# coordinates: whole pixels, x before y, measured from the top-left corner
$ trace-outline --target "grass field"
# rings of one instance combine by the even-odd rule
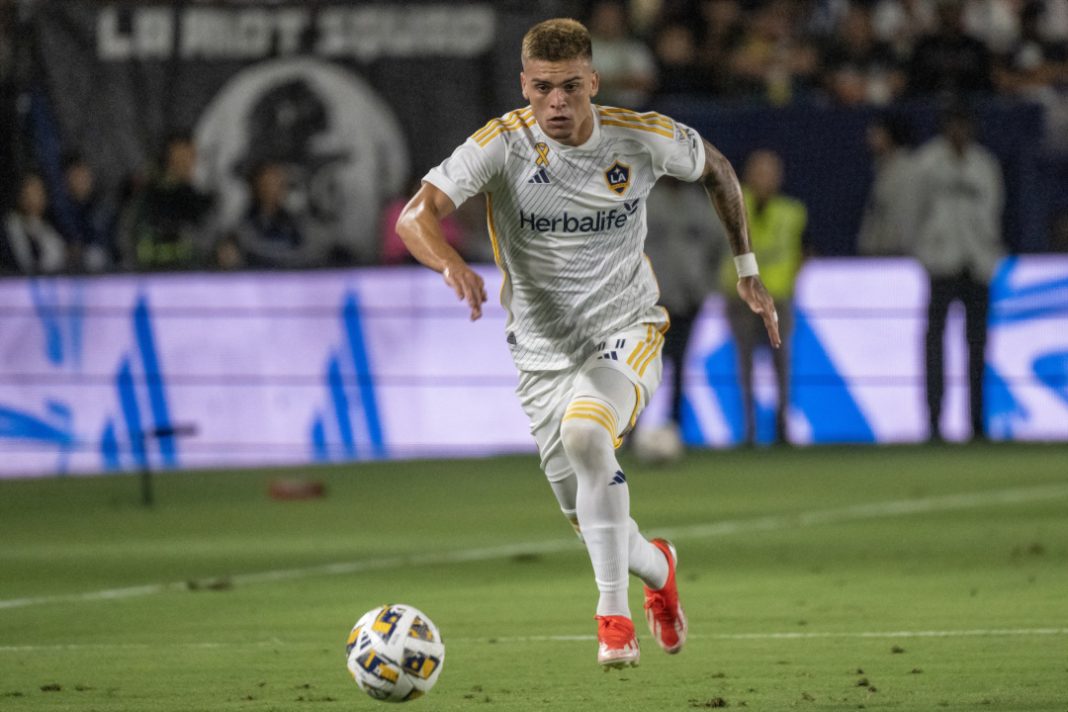
[[[327,498],[281,503],[265,496],[270,479],[289,473],[194,473],[158,477],[155,509],[139,506],[136,478],[118,477],[0,482],[0,710],[157,711],[236,710],[373,710],[382,706],[359,692],[344,667],[343,641],[361,612],[388,601],[411,602],[439,624],[448,649],[443,673],[434,692],[411,707],[426,710],[686,710],[722,707],[762,710],[1068,710],[1068,447],[991,445],[970,447],[835,448],[699,453],[673,469],[645,469],[626,461],[634,515],[647,531],[671,535],[680,550],[680,586],[692,634],[680,656],[663,656],[639,622],[643,656],[639,669],[603,674],[595,663],[594,589],[587,556],[562,518],[533,458],[367,464],[303,472],[327,482]],[[640,617],[640,585],[631,594],[633,612]]]

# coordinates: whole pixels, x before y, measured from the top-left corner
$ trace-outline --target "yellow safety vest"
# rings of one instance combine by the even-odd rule
[[[749,188],[742,186],[747,212],[751,246],[756,256],[762,281],[773,298],[782,299],[792,297],[797,274],[802,260],[802,238],[807,222],[807,210],[800,201],[784,196],[774,196],[765,203],[762,210],[757,213],[755,200]],[[728,296],[737,296],[736,286],[738,279],[733,261],[729,254],[721,266],[720,275],[721,290]]]

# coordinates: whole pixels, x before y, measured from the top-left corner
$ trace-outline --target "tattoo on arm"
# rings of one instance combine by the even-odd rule
[[[735,172],[727,159],[713,146],[705,140],[706,165],[701,181],[723,224],[732,252],[736,256],[750,251],[746,212],[741,187]]]

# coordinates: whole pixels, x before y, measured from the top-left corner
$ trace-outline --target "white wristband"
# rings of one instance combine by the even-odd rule
[[[754,252],[748,252],[734,257],[734,261],[737,273],[739,278],[754,276],[759,274],[756,258]]]

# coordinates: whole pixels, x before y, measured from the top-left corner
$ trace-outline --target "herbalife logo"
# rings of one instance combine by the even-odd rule
[[[520,210],[520,223],[522,228],[544,233],[548,232],[570,234],[580,234],[601,232],[613,229],[620,229],[626,226],[631,217],[635,215],[640,201],[636,199],[623,202],[622,207],[576,215],[566,212],[551,216],[541,215]]]
[[[551,181],[544,167],[539,167],[528,181],[528,184],[549,184]]]

